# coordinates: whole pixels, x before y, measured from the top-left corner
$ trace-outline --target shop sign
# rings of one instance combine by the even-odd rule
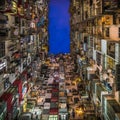
[[[2,70],[5,66],[6,68],[6,63],[4,62],[0,64],[0,70]]]

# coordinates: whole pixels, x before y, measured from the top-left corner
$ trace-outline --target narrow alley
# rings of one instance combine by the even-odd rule
[[[81,73],[75,72],[74,72],[76,68],[75,69],[75,64],[73,59],[70,54],[62,54],[58,55],[51,55],[45,59],[47,60],[41,64],[41,67],[36,71],[38,75],[37,79],[33,80],[33,84],[31,84],[30,89],[26,97],[26,106],[23,107],[25,107],[24,112],[21,116],[22,120],[25,120],[25,116],[32,118],[32,120],[38,120],[36,119],[43,120],[70,120],[87,120],[87,116],[91,115],[91,119],[94,120],[95,118],[94,107],[90,100],[89,99],[88,93],[86,91],[84,80],[81,79],[80,74]]]

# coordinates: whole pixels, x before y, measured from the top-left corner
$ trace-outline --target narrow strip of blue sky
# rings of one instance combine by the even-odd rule
[[[69,53],[70,51],[70,25],[69,21],[70,23],[70,18],[69,9],[70,1],[68,0],[50,0],[49,3],[49,11],[48,15],[49,23],[48,27],[49,33],[49,53],[55,54],[64,53]]]

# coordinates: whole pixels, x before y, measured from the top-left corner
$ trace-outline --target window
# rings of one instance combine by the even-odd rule
[[[115,69],[115,60],[109,57],[107,57],[107,66],[108,68]]]
[[[106,37],[109,37],[110,32],[109,34],[109,28],[107,27],[105,32],[107,33],[105,33]]]
[[[118,29],[118,36],[120,39],[120,26]]]
[[[97,64],[101,64],[102,62],[102,57],[101,53],[97,52],[96,51],[96,56]]]
[[[118,24],[120,24],[120,18],[118,18]]]
[[[0,42],[0,51],[1,55],[0,53],[0,58],[5,56],[5,43],[4,42]]]

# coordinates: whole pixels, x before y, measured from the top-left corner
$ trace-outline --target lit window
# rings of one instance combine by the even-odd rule
[[[107,66],[108,68],[115,69],[115,60],[109,57],[107,57]]]

